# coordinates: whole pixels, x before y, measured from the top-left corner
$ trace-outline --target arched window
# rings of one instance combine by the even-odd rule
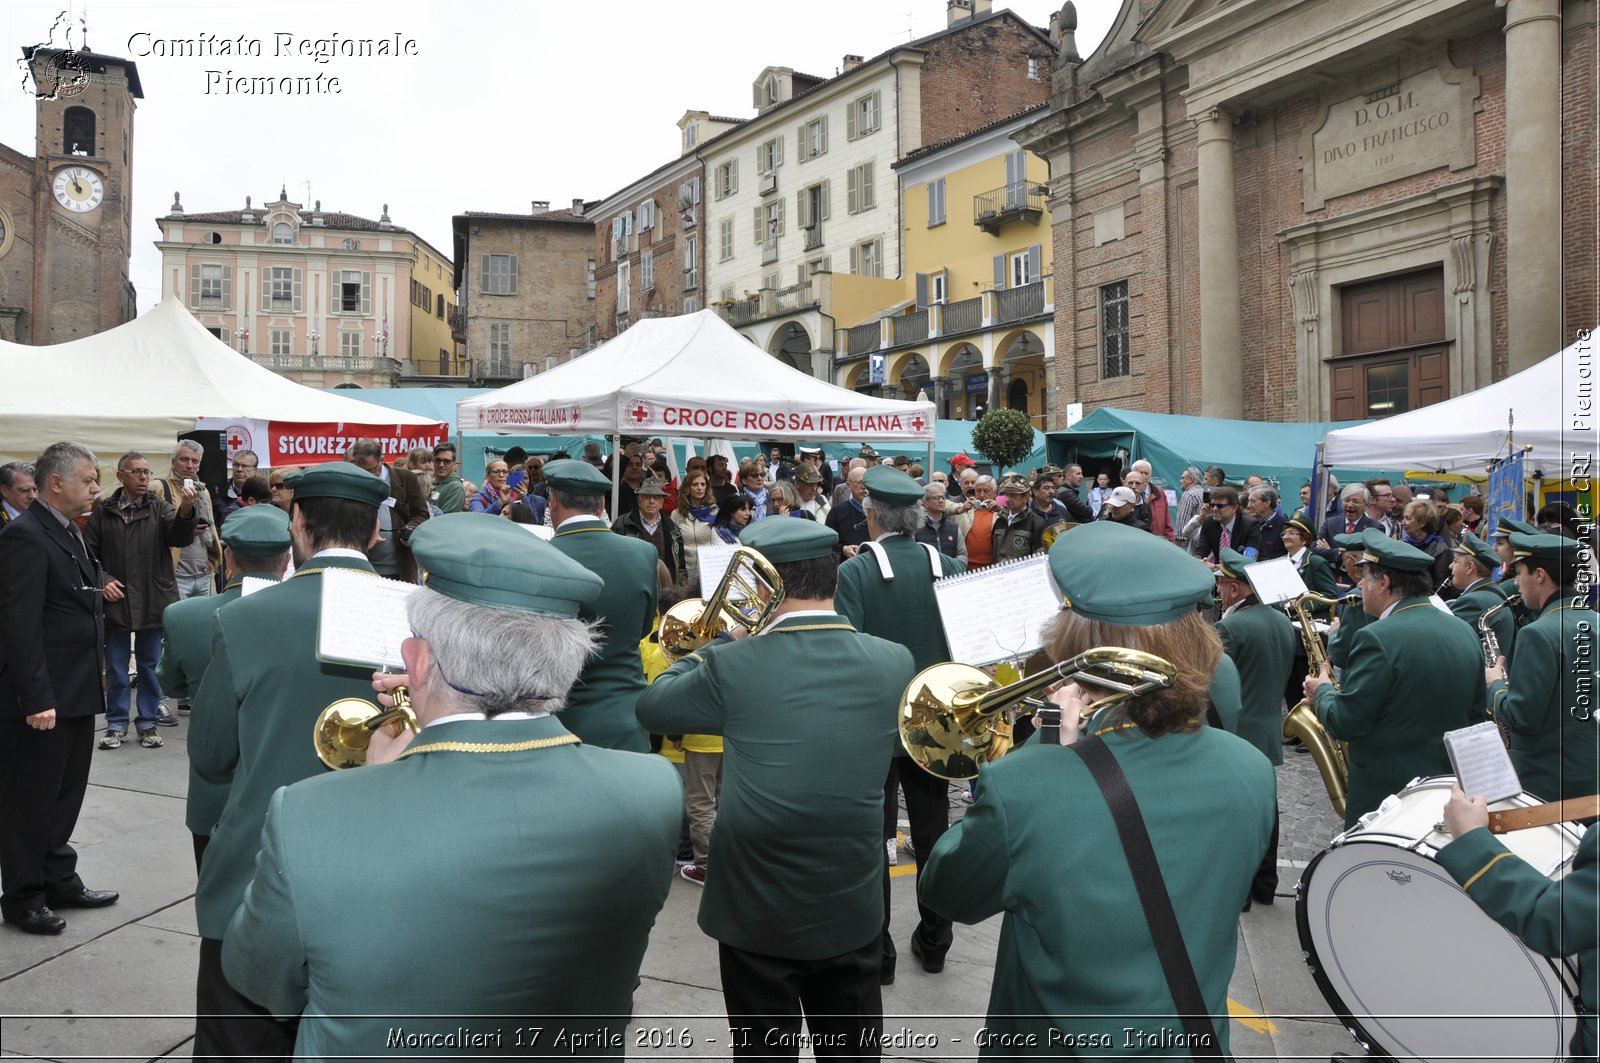
[[[63,127],[63,150],[68,154],[74,155],[91,156],[96,153],[96,120],[95,113],[87,107],[75,106],[67,109],[64,114]]]
[[[289,223],[279,221],[272,226],[272,244],[294,244],[294,229]]]
[[[1011,409],[1027,413],[1029,396],[1027,382],[1021,379],[1013,379],[1010,384],[1008,390],[1007,405]]]

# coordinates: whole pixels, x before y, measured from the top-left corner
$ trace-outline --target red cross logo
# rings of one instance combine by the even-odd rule
[[[926,423],[923,418],[918,415],[911,420],[911,425],[915,431],[919,433],[924,430]]]
[[[253,439],[252,434],[246,426],[235,424],[225,427],[223,435],[226,446],[227,456],[230,460],[238,451],[249,449],[253,446]]]
[[[229,436],[228,443],[228,447],[231,452],[240,449],[243,445],[243,441],[238,435],[234,434]]]
[[[626,415],[635,427],[642,427],[649,424],[653,421],[654,413],[653,406],[646,401],[638,400],[628,407]]]

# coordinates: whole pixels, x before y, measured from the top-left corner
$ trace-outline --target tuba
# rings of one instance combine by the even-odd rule
[[[374,733],[391,722],[400,721],[407,730],[419,734],[420,728],[404,687],[397,687],[391,693],[395,703],[393,708],[383,710],[374,702],[358,698],[341,698],[329,704],[319,714],[314,725],[313,743],[316,755],[328,768],[337,770],[365,765],[369,744]]]
[[[659,643],[666,658],[673,663],[710,642],[716,635],[737,625],[745,625],[753,635],[764,626],[781,603],[784,594],[782,581],[775,566],[757,551],[739,545],[735,550],[727,568],[709,600],[684,599],[668,610],[660,622]]]
[[[1346,743],[1331,736],[1318,718],[1309,700],[1302,699],[1286,716],[1281,728],[1283,736],[1300,740],[1311,754],[1320,774],[1335,812],[1342,818],[1345,814],[1348,792],[1348,755]],[[1300,632],[1306,653],[1309,674],[1320,674],[1327,662],[1327,654],[1321,637],[1316,630],[1309,607],[1314,604],[1339,606],[1359,603],[1362,597],[1358,593],[1332,598],[1308,592],[1294,599],[1290,604],[1300,623]]]
[[[1003,687],[978,668],[954,662],[935,664],[916,675],[901,697],[899,723],[900,741],[911,758],[926,772],[951,781],[975,778],[980,764],[998,759],[1012,748],[1011,724],[1001,715],[1003,709],[1026,701],[1055,682],[1073,679],[1115,691],[1084,714],[1084,720],[1113,704],[1158,688],[1171,687],[1177,670],[1169,661],[1143,651],[1118,647],[1097,647]]]

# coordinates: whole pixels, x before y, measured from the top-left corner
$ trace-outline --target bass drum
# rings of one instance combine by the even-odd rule
[[[1301,945],[1319,990],[1362,1047],[1373,1056],[1411,1060],[1565,1060],[1576,1025],[1577,980],[1571,964],[1535,954],[1480,910],[1432,856],[1451,838],[1435,831],[1455,777],[1441,776],[1416,781],[1336,839],[1309,864],[1296,888],[1296,919]],[[1564,876],[1582,835],[1566,824],[1513,831],[1498,837],[1510,850],[1553,879]],[[1540,804],[1527,794],[1491,805],[1496,810]]]

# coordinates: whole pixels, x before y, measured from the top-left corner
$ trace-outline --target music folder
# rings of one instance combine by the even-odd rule
[[[1481,795],[1490,804],[1521,794],[1523,789],[1497,725],[1491,721],[1445,732],[1443,739],[1450,761],[1463,791],[1469,796]]]
[[[399,646],[411,633],[406,611],[407,600],[418,589],[417,585],[384,578],[363,570],[331,568],[322,571],[322,588],[317,637],[317,659],[325,662],[392,671],[405,669]]]
[[[1248,565],[1244,571],[1260,602],[1269,606],[1289,601],[1306,593],[1308,589],[1291,559],[1286,556]]]

